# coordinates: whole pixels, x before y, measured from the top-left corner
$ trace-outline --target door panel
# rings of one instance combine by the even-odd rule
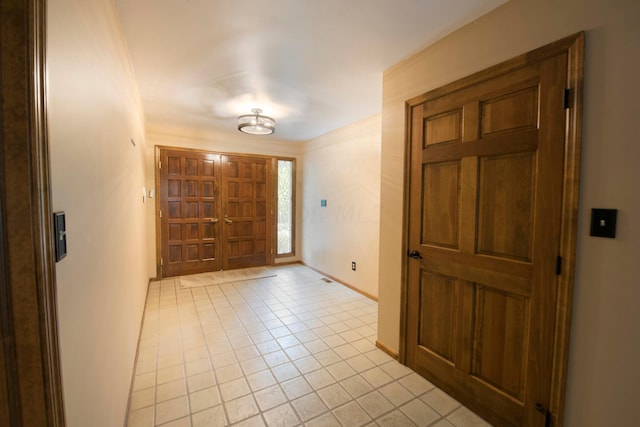
[[[424,164],[423,181],[423,198],[422,241],[432,245],[457,249],[459,245],[460,170],[460,161]],[[436,187],[430,186],[431,181],[441,183]]]
[[[496,290],[495,288],[475,284],[476,304],[474,324],[474,342],[472,352],[472,366],[471,375],[492,385],[504,393],[522,401],[524,394],[524,387],[526,375],[526,358],[527,348],[521,344],[527,343],[529,310],[528,298]]]
[[[533,213],[533,203],[532,196],[535,192],[535,153],[511,154],[504,156],[481,157],[479,169],[478,212],[478,224],[477,228],[478,240],[477,253],[526,261],[531,261]]]
[[[455,341],[456,315],[455,317],[456,297],[455,278],[424,270],[422,273],[420,295],[420,304],[424,307],[430,307],[430,310],[421,310],[419,322],[419,345],[429,349],[448,362],[454,363]]]
[[[223,269],[242,268],[269,264],[271,235],[270,218],[271,212],[270,191],[271,185],[270,160],[263,158],[254,158],[242,156],[222,156],[223,168],[222,183],[225,212],[223,229],[224,253]]]
[[[562,105],[568,58],[564,53],[475,83],[412,105],[410,115],[411,148],[409,202],[409,250],[419,250],[424,259],[408,259],[406,363],[497,425],[541,425],[541,415],[534,410],[536,403],[548,404],[555,314],[555,259],[560,250],[561,208],[563,177],[565,111]]]
[[[164,277],[217,270],[221,269],[220,256],[220,227],[219,220],[221,207],[218,192],[220,176],[219,156],[209,153],[173,150],[161,150],[160,161],[160,184],[161,232],[162,273]]]

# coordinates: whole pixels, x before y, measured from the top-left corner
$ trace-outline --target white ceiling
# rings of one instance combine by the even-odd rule
[[[381,111],[382,72],[390,66],[505,2],[499,0],[116,0],[140,91],[147,124],[236,132],[237,115],[250,113],[252,108],[263,108],[264,114],[276,118],[276,134],[266,137],[288,140],[308,140]]]

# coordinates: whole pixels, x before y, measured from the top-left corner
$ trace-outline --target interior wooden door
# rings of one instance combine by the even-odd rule
[[[221,227],[220,180],[220,156],[212,153],[181,150],[160,150],[160,187],[161,261],[162,277],[181,275],[220,270],[221,247],[220,242]]]
[[[223,169],[222,180],[222,195],[224,202],[224,215],[222,229],[224,248],[223,269],[231,269],[265,265],[270,264],[271,256],[271,199],[270,195],[271,187],[270,159],[264,158],[240,156],[222,156]]]
[[[566,110],[564,105],[568,68],[567,53],[543,58],[524,58],[521,66],[504,73],[481,73],[447,90],[438,90],[410,102],[410,186],[406,302],[406,363],[494,424],[544,426],[548,415],[553,356],[557,290],[557,264],[561,241]]]

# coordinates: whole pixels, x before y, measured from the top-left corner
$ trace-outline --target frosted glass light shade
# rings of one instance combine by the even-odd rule
[[[252,109],[253,114],[244,115],[238,116],[238,128],[241,132],[253,135],[268,135],[274,133],[275,129],[275,120],[270,117],[261,115],[262,111],[261,109]]]

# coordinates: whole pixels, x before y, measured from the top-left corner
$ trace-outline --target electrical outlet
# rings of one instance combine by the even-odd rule
[[[354,261],[352,261],[351,265],[351,269],[354,271],[356,271],[356,262]]]

